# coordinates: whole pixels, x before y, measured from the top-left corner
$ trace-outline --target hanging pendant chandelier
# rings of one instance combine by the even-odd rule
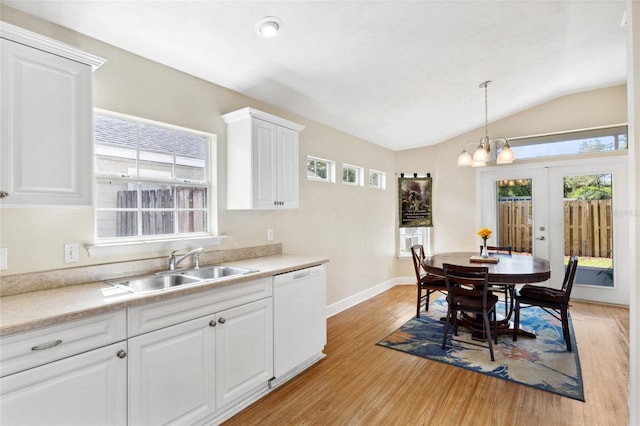
[[[485,135],[480,141],[472,157],[465,148],[471,144],[475,144],[475,142],[470,142],[465,145],[462,152],[459,156],[457,162],[458,166],[484,167],[489,159],[489,155],[492,143],[497,151],[500,145],[502,147],[498,155],[496,164],[510,164],[515,160],[515,156],[506,138],[489,139],[488,134],[488,104],[487,87],[491,80],[483,82],[478,86],[485,89]]]

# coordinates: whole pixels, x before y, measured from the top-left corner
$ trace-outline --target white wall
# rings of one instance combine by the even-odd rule
[[[217,177],[218,199],[218,231],[227,237],[221,249],[267,244],[267,229],[274,229],[274,242],[282,242],[284,252],[329,257],[327,302],[331,304],[393,277],[393,255],[395,242],[393,229],[395,197],[393,187],[383,191],[366,187],[359,188],[343,185],[338,172],[338,183],[330,184],[307,181],[305,167],[307,154],[335,160],[339,168],[343,162],[364,167],[367,174],[369,167],[393,175],[394,156],[393,152],[286,111],[280,110],[242,95],[6,7],[2,6],[2,20],[75,46],[88,52],[106,58],[107,62],[94,73],[94,103],[96,107],[216,134],[218,138],[218,164]],[[286,211],[226,211],[226,151],[225,126],[220,115],[246,106],[251,106],[305,125],[300,138],[300,209]],[[95,259],[82,252],[78,264],[63,264],[63,245],[68,242],[91,243],[93,239],[93,209],[85,208],[2,208],[0,224],[0,246],[8,248],[9,268],[1,275],[10,275],[131,259],[128,255]],[[141,254],[135,258],[148,258],[168,255],[163,252]]]

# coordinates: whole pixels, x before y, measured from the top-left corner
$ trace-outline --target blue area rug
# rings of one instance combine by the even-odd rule
[[[519,336],[517,341],[513,343],[511,335],[499,335],[498,344],[494,344],[495,362],[491,362],[488,347],[478,346],[478,342],[472,341],[470,331],[461,325],[458,329],[458,336],[453,336],[452,326],[445,350],[441,348],[444,325],[439,319],[446,316],[446,299],[441,297],[431,303],[428,313],[422,312],[420,318],[414,317],[394,332],[378,343],[379,345],[506,380],[529,386],[584,402],[584,393],[578,351],[570,319],[573,352],[567,352],[560,322],[538,308],[528,308],[521,311],[521,328],[535,333],[536,338]],[[500,302],[497,312],[504,312],[504,306]]]

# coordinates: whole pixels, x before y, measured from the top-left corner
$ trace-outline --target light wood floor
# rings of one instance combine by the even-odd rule
[[[415,314],[415,291],[413,286],[404,285],[395,287],[380,295],[328,319],[328,343],[325,350],[326,358],[290,382],[277,389],[228,421],[225,425],[502,425],[628,425],[627,393],[629,376],[628,352],[629,309],[574,301],[571,311],[581,362],[586,402],[577,401],[550,393],[381,347],[375,344]]]

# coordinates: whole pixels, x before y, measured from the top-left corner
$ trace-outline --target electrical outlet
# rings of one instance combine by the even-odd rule
[[[273,229],[268,229],[267,232],[267,239],[268,241],[272,241],[274,237],[273,236]]]
[[[8,269],[8,249],[6,248],[0,248],[0,270],[4,270]]]
[[[64,263],[75,263],[79,262],[79,243],[66,243],[64,246]]]

